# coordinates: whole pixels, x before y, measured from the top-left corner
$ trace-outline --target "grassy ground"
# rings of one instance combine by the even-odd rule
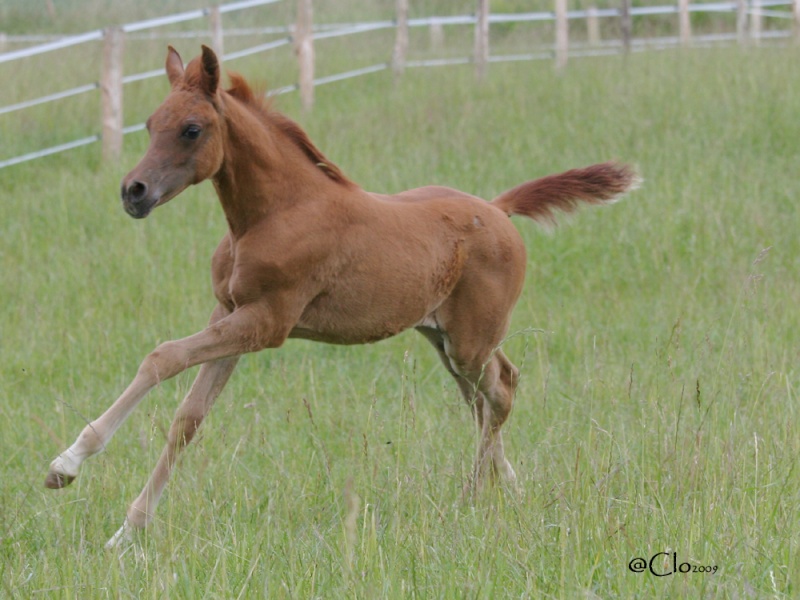
[[[472,504],[460,501],[461,488],[472,459],[475,437],[468,413],[426,342],[411,333],[368,347],[339,348],[300,342],[244,359],[168,488],[154,524],[123,556],[102,550],[154,465],[175,406],[191,384],[191,373],[164,384],[145,400],[104,453],[89,461],[72,487],[54,494],[41,486],[50,460],[126,386],[141,358],[158,342],[197,331],[213,306],[206,265],[225,224],[209,185],[192,189],[141,223],[124,216],[117,199],[118,181],[144,151],[146,135],[130,136],[120,165],[98,166],[94,147],[0,171],[0,283],[2,331],[0,375],[0,583],[1,597],[124,598],[353,597],[484,598],[789,598],[798,596],[798,387],[798,179],[800,95],[792,78],[794,50],[666,52],[572,63],[560,77],[546,63],[493,65],[487,84],[476,88],[468,68],[410,71],[396,87],[386,73],[320,88],[314,113],[301,117],[294,96],[281,98],[280,107],[300,118],[320,147],[354,179],[373,191],[394,191],[428,183],[448,184],[489,198],[526,179],[614,157],[638,164],[646,180],[643,189],[612,208],[585,211],[551,234],[519,220],[531,256],[527,283],[505,349],[524,374],[506,433],[507,450],[520,478],[521,494],[492,490]],[[670,573],[675,563],[717,570],[664,576],[631,572],[630,562],[664,552],[652,562],[655,572]]]

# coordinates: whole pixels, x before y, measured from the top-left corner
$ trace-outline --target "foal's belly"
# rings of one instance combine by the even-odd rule
[[[323,294],[310,303],[297,324],[290,333],[290,337],[330,343],[347,345],[369,343],[388,338],[428,320],[430,315],[442,301],[443,297],[432,290],[418,286],[403,290],[392,285],[392,289],[359,290],[362,293],[346,294],[341,296]]]
[[[357,332],[355,331],[347,331],[343,332],[327,330],[325,331],[310,329],[298,326],[293,329],[289,336],[290,338],[307,340],[338,345],[356,345],[372,343],[391,337],[410,327],[406,327],[398,331],[388,330],[381,331],[377,330],[370,331],[366,330]]]

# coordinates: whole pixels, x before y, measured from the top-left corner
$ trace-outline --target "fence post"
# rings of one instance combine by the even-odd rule
[[[219,5],[212,5],[209,10],[209,17],[211,30],[212,46],[220,61],[223,59],[224,51],[224,38],[222,22],[222,18]]]
[[[752,12],[750,22],[750,34],[753,41],[756,45],[760,44],[762,25],[762,5],[761,0],[752,0]]]
[[[298,11],[295,32],[295,50],[299,63],[299,87],[302,105],[305,110],[309,110],[313,107],[314,95],[314,52],[312,32],[312,0],[298,0]]]
[[[630,0],[622,0],[620,12],[620,28],[624,52],[629,54],[631,47],[632,23],[630,12]]]
[[[474,54],[475,69],[476,77],[480,80],[484,80],[487,72],[489,55],[489,0],[477,0],[477,5]]]
[[[744,45],[747,41],[747,0],[737,0],[737,17],[736,21],[737,33],[737,38],[740,45]]]
[[[563,69],[566,65],[568,61],[568,29],[567,6],[567,0],[555,0],[555,65],[556,69]]]
[[[406,65],[406,59],[408,47],[408,0],[396,0],[396,9],[397,13],[396,20],[396,36],[394,50],[392,58],[392,66],[395,76],[399,76],[404,72]]]
[[[793,34],[795,43],[800,42],[800,0],[793,0],[792,13],[793,11]]]
[[[600,35],[598,11],[596,6],[591,6],[587,8],[587,35],[590,46],[597,46],[600,42]]]
[[[678,0],[679,24],[679,36],[681,45],[685,47],[691,45],[691,25],[689,9],[689,0]]]
[[[117,160],[121,154],[123,137],[123,57],[124,35],[122,29],[114,27],[104,31],[103,68],[100,85],[102,102],[102,154],[104,160]]]

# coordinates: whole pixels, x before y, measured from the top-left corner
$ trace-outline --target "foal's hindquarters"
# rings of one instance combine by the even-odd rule
[[[513,308],[521,294],[525,273],[526,251],[520,236],[507,216],[487,203],[470,198],[457,197],[460,210],[446,210],[461,233],[465,259],[457,280],[449,294],[431,315],[416,329],[431,342],[473,413],[480,435],[473,471],[467,491],[473,491],[489,476],[512,484],[516,479],[515,472],[505,457],[501,429],[510,414],[519,372],[499,347],[507,332]]]

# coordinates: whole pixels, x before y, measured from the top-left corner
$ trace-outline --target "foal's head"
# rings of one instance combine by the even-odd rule
[[[222,130],[224,124],[219,111],[221,99],[218,91],[220,76],[218,59],[212,50],[204,46],[202,56],[190,62],[185,69],[178,53],[170,46],[166,61],[166,72],[172,88],[168,96],[147,122],[150,144],[146,154],[139,163],[122,181],[121,195],[125,212],[136,218],[145,218],[155,207],[167,202],[188,187],[215,175],[223,162],[223,141]]]

